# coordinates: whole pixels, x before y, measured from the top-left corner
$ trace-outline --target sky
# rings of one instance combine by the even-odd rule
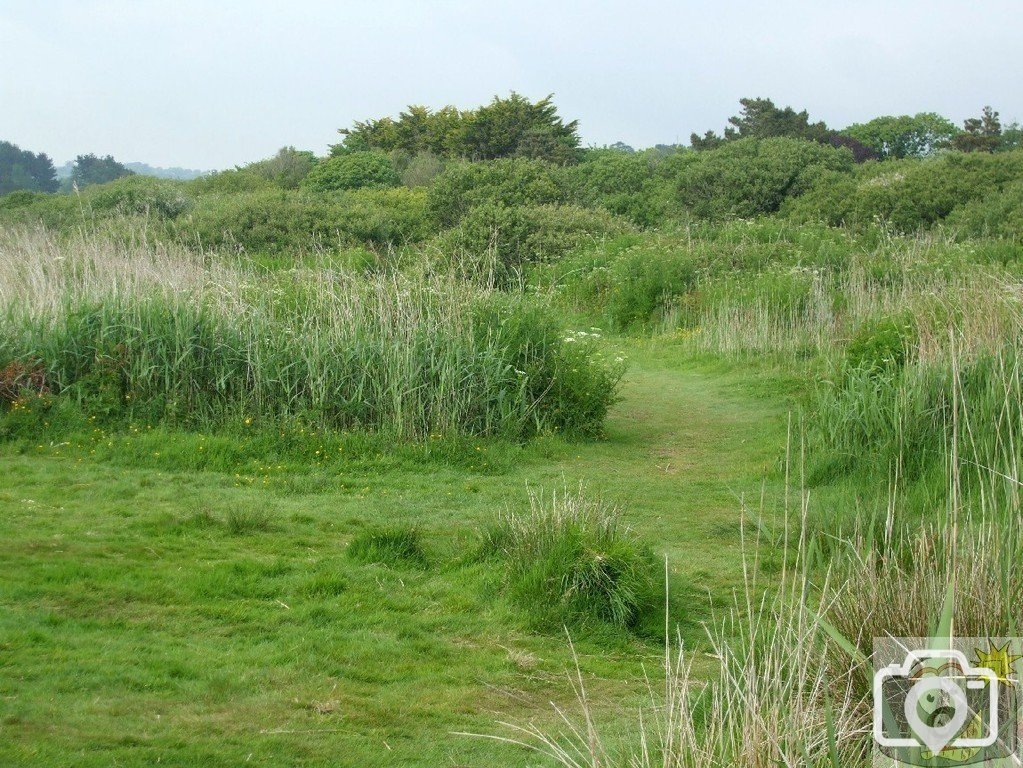
[[[0,0],[0,138],[49,155],[59,164],[81,153],[113,154],[118,160],[212,170],[265,158],[286,144],[324,154],[341,129],[356,120],[397,114],[407,105],[474,107],[514,90],[536,100],[552,92],[564,118],[579,120],[584,145],[624,142],[637,147],[687,140],[692,131],[721,130],[743,96],[766,96],[838,127],[884,115],[936,111],[959,123],[991,103],[1005,121],[1023,118],[1023,0],[845,0],[677,1],[478,0],[328,2],[319,0]]]

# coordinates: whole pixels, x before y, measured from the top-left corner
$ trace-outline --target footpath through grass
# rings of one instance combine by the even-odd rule
[[[784,451],[787,404],[780,386],[750,373],[700,367],[668,342],[631,342],[622,399],[609,418],[607,439],[596,443],[541,442],[497,472],[435,462],[414,467],[361,460],[263,484],[231,473],[181,471],[148,452],[140,462],[130,447],[103,460],[73,446],[4,447],[0,463],[0,765],[424,765],[536,765],[536,757],[516,747],[451,735],[452,731],[499,733],[495,720],[551,719],[549,702],[572,703],[565,673],[572,663],[564,637],[530,633],[519,615],[499,598],[499,570],[471,558],[480,532],[501,510],[526,505],[526,486],[574,487],[581,482],[625,509],[624,521],[671,562],[674,614],[687,640],[698,643],[712,603],[722,605],[741,580],[739,495],[756,494]],[[589,690],[625,711],[641,693],[642,662],[657,670],[662,641],[623,635],[580,637],[577,647]],[[345,551],[358,534],[395,523],[414,525],[422,535],[425,558],[369,564]]]

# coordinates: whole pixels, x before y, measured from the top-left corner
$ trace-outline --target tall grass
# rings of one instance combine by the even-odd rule
[[[602,624],[619,628],[633,628],[657,603],[656,590],[657,572],[651,550],[622,524],[620,509],[580,487],[577,492],[530,490],[528,512],[507,512],[485,534],[484,555],[497,557],[505,562],[506,588],[511,601],[526,612],[533,626],[543,629],[558,629],[567,625],[587,627]]]
[[[63,241],[36,230],[0,232],[0,365],[15,359],[43,367],[53,389],[92,407],[184,422],[299,419],[328,428],[382,430],[403,438],[421,438],[438,433],[526,437],[543,429],[596,434],[614,397],[620,372],[601,363],[590,348],[567,344],[553,315],[539,303],[423,272],[366,275],[326,268],[301,268],[267,274],[219,262],[212,256],[144,242],[129,244],[83,236]]]
[[[962,348],[991,348],[1017,327],[1020,290],[1017,278],[1002,268],[970,262],[970,249],[933,233],[912,238],[897,238],[870,249],[855,249],[851,244],[841,264],[779,264],[762,269],[703,279],[689,299],[668,304],[662,324],[662,330],[694,329],[687,337],[697,350],[734,357],[774,354],[830,357],[840,353],[848,341],[873,320],[903,314],[914,316],[919,333],[918,350],[922,360],[944,355],[948,346],[948,327],[955,327]]]
[[[488,737],[537,751],[565,768],[604,768],[629,765],[638,768],[773,768],[780,765],[807,768],[855,768],[870,765],[872,712],[871,689],[873,642],[876,638],[933,636],[946,610],[954,637],[1013,637],[1022,621],[1023,585],[1018,566],[1023,551],[1019,515],[1004,515],[996,505],[979,518],[962,513],[966,503],[954,474],[948,476],[952,499],[940,523],[898,527],[894,507],[880,536],[864,519],[854,535],[825,551],[808,525],[813,510],[808,491],[801,491],[795,534],[781,536],[783,572],[773,583],[763,583],[757,552],[776,545],[762,540],[746,552],[743,587],[737,600],[708,628],[711,656],[718,662],[708,676],[695,673],[692,654],[666,630],[662,671],[646,676],[650,703],[640,707],[633,725],[608,732],[601,721],[606,703],[587,692],[578,659],[572,682],[579,708],[577,714],[555,707],[562,724],[556,728],[529,723],[503,723],[507,734]],[[786,490],[786,501],[798,496]]]

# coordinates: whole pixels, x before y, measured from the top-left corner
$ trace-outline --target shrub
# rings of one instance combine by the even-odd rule
[[[247,165],[243,171],[260,177],[283,189],[296,189],[305,178],[317,164],[317,159],[311,151],[298,151],[293,146],[282,147],[273,157]]]
[[[318,163],[302,180],[301,188],[316,192],[326,192],[397,186],[400,180],[389,157],[380,152],[352,152],[326,158]]]
[[[89,214],[80,198],[74,195],[16,192],[0,197],[0,221],[8,225],[42,225],[54,229],[73,229],[88,220]]]
[[[600,316],[613,328],[620,330],[646,325],[694,288],[697,278],[698,259],[694,253],[681,244],[663,243],[625,236],[609,242],[601,248],[568,260],[561,268],[563,290],[580,308]]]
[[[485,534],[483,554],[499,557],[505,564],[507,594],[512,603],[528,613],[530,625],[541,629],[555,630],[565,626],[589,626],[604,624],[620,628],[635,627],[644,615],[657,609],[657,568],[651,550],[637,540],[621,525],[619,510],[599,500],[588,497],[582,488],[578,494],[530,492],[530,511],[524,514],[507,513]]]
[[[273,189],[274,185],[270,180],[248,169],[233,169],[210,174],[199,177],[186,184],[196,195],[223,194],[230,194],[263,191]]]
[[[788,138],[746,139],[729,142],[717,149],[684,157],[685,162],[675,177],[680,202],[698,216],[707,218],[750,217],[776,212],[787,198],[798,196],[807,190],[811,176],[825,170],[848,172],[853,168],[853,159],[848,150],[835,148],[814,142]]]
[[[444,172],[445,164],[443,159],[429,152],[420,152],[408,160],[401,172],[401,183],[405,186],[412,188],[429,186],[437,176]]]
[[[559,203],[566,201],[566,195],[561,183],[557,167],[543,161],[522,159],[504,159],[492,161],[456,164],[448,168],[434,180],[428,194],[429,207],[442,226],[454,226],[469,210],[484,204],[510,207]]]
[[[406,526],[392,526],[387,528],[366,530],[356,535],[350,542],[347,549],[348,556],[357,561],[365,563],[376,563],[396,567],[406,567],[410,566],[425,568],[428,564],[426,553],[422,544],[421,535],[417,528]]]
[[[959,207],[948,218],[949,225],[959,230],[962,235],[978,237],[999,237],[1019,241],[1023,236],[1023,179],[1008,184],[1003,190],[993,190],[982,197]]]
[[[660,161],[647,153],[628,153],[610,150],[588,152],[585,161],[577,165],[564,167],[562,173],[571,201],[586,207],[600,206],[641,226],[653,226],[680,212],[672,183],[661,175],[654,175]]]
[[[35,202],[45,200],[50,196],[46,193],[26,190],[16,190],[0,196],[0,210],[18,208],[30,205]]]
[[[187,187],[184,183],[138,175],[132,175],[106,184],[94,186],[89,189],[86,198],[94,211],[114,212],[125,215],[154,215],[166,218],[174,218],[189,210],[194,202],[184,191]]]
[[[628,223],[602,210],[595,211],[568,205],[528,205],[509,207],[499,204],[484,204],[471,210],[455,228],[441,235],[434,243],[444,251],[463,258],[469,257],[476,264],[494,264],[498,279],[506,280],[527,263],[556,261],[571,250],[604,237],[617,235],[632,229]]]
[[[865,226],[880,220],[899,232],[912,232],[942,221],[958,208],[1000,191],[1023,177],[1023,151],[992,155],[981,153],[963,154],[954,152],[922,160],[908,160],[864,164],[854,177],[837,178],[833,175],[821,174],[815,180],[809,193],[790,203],[786,208],[787,214],[800,221],[817,220],[833,225]]]
[[[424,192],[404,189],[364,189],[345,193],[318,195],[280,190],[208,198],[188,216],[180,218],[175,224],[176,234],[185,241],[197,240],[207,246],[221,247],[228,246],[243,250],[276,252],[312,249],[357,243],[386,244],[421,240],[431,233]]]

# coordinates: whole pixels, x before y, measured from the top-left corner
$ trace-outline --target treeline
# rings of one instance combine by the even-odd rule
[[[51,158],[45,153],[36,154],[7,141],[0,141],[0,196],[17,191],[52,193],[62,190],[69,191],[76,187],[80,189],[95,184],[103,184],[135,173],[109,155],[101,157],[91,153],[77,156],[63,184]]]
[[[1023,159],[1017,127],[1002,128],[993,109],[958,130],[936,115],[879,119],[846,129],[880,159],[863,163],[856,150],[807,115],[762,99],[747,100],[722,135],[702,136],[693,147],[660,147],[639,151],[623,146],[580,149],[575,123],[562,121],[548,98],[534,104],[515,94],[476,110],[432,121],[435,114],[413,108],[398,119],[358,123],[328,158],[287,146],[271,158],[185,182],[129,176],[104,183],[83,183],[128,172],[109,158],[79,157],[80,197],[22,191],[0,198],[0,223],[41,223],[57,229],[76,230],[82,226],[118,227],[144,217],[147,230],[193,244],[253,253],[290,253],[302,250],[367,248],[378,254],[408,244],[429,245],[431,252],[466,256],[470,261],[496,260],[498,270],[511,274],[523,263],[552,260],[587,240],[636,230],[680,228],[693,222],[780,216],[799,222],[817,221],[833,226],[870,227],[879,222],[902,233],[948,223],[961,232],[1019,238],[1023,230]],[[573,155],[529,155],[539,134],[560,136]],[[467,131],[470,124],[491,137],[491,144],[472,144],[491,159],[475,161],[460,137],[484,135]]]
[[[874,159],[922,158],[947,149],[963,152],[988,152],[1007,151],[1023,147],[1023,130],[1017,122],[1003,128],[998,112],[986,105],[979,117],[966,119],[961,130],[951,121],[935,113],[879,117],[865,123],[854,124],[841,130],[830,129],[822,120],[811,124],[807,110],[797,112],[790,107],[779,108],[769,98],[745,98],[740,100],[741,114],[731,117],[721,136],[709,130],[703,135],[691,134],[691,146],[698,150],[714,149],[727,142],[748,138],[789,137],[847,147],[858,162]]]
[[[314,186],[332,190],[388,183],[392,176],[410,187],[426,184],[450,162],[522,158],[562,165],[580,164],[601,150],[581,148],[578,121],[562,119],[550,95],[534,102],[513,91],[507,98],[496,96],[489,104],[465,111],[449,105],[437,110],[413,104],[397,116],[360,121],[339,130],[343,138],[322,162],[311,152],[285,147],[274,157],[234,169],[292,190],[316,168],[320,179]],[[1023,132],[1018,123],[1002,126],[998,112],[987,106],[979,117],[965,120],[962,129],[936,113],[880,117],[837,130],[820,121],[812,122],[807,111],[777,106],[768,98],[743,98],[740,113],[730,118],[722,133],[691,134],[689,150],[708,151],[745,139],[792,138],[848,150],[855,162],[926,157],[947,150],[963,152],[1001,152],[1023,147]],[[110,156],[80,155],[67,167],[57,170],[48,156],[24,150],[9,142],[0,142],[0,195],[19,190],[39,192],[71,191],[137,173],[180,179],[195,179],[200,173],[176,168],[159,174],[143,164],[122,164]],[[654,158],[685,151],[681,145],[658,145],[644,155]],[[632,153],[632,147],[618,141],[606,149]],[[355,155],[358,159],[334,160]]]

